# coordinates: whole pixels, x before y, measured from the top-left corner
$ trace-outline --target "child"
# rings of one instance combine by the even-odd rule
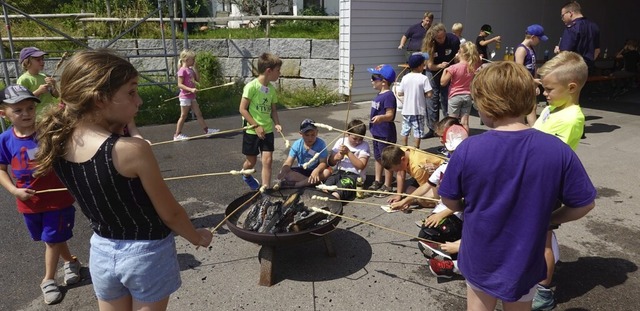
[[[269,53],[263,53],[258,60],[258,77],[244,86],[239,111],[243,118],[245,126],[250,125],[255,127],[244,131],[242,153],[247,157],[243,164],[243,169],[251,169],[255,167],[258,154],[262,153],[262,172],[261,176],[263,184],[269,189],[272,169],[272,154],[274,150],[274,137],[273,130],[282,132],[276,108],[278,101],[276,90],[272,82],[279,80],[282,59]],[[256,190],[261,186],[252,175],[243,175],[243,179],[252,190]]]
[[[578,53],[563,51],[544,64],[539,71],[545,95],[549,104],[542,112],[540,118],[534,123],[533,128],[555,136],[575,150],[583,134],[585,118],[578,103],[581,90],[585,84],[588,74],[588,67],[584,60]],[[546,310],[556,305],[553,293],[550,288],[556,261],[553,251],[552,245],[553,229],[558,227],[549,227],[545,247],[545,255],[547,266],[547,274],[545,279],[539,283],[533,305],[535,310]],[[559,205],[553,203],[554,207]]]
[[[431,198],[438,198],[436,192],[433,190],[437,185],[440,179],[440,174],[444,172],[447,162],[424,153],[417,152],[412,154],[410,150],[404,150],[401,148],[386,148],[383,152],[383,164],[391,170],[395,172],[400,172],[402,171],[409,172],[410,176],[414,177],[419,185],[417,188],[409,186],[406,193],[418,196],[423,196]],[[451,117],[446,117],[436,123],[436,134],[443,137],[442,144],[454,150],[455,146],[447,146],[444,139],[447,129],[455,125],[460,126],[458,119]],[[408,197],[391,203],[391,208],[396,210],[400,209],[405,211],[416,199],[412,197]],[[424,164],[422,170],[405,169],[412,166],[411,162],[412,156],[425,158],[416,162]],[[433,201],[421,200],[417,200],[421,206],[429,207],[433,207]],[[424,171],[431,172],[427,177],[422,174]],[[431,180],[438,176],[436,181]]]
[[[525,34],[525,38],[523,42],[517,46],[515,53],[515,62],[524,66],[531,74],[535,78],[537,69],[536,56],[534,48],[536,46],[542,41],[547,41],[548,37],[544,33],[544,28],[536,23],[527,27]],[[537,116],[537,105],[534,105],[533,109],[526,117],[527,124],[531,126],[535,123]]]
[[[72,205],[74,201],[70,194],[66,191],[45,193],[36,193],[40,190],[64,187],[55,174],[51,173],[37,177],[32,176],[35,165],[35,154],[38,148],[35,136],[35,127],[36,105],[40,100],[23,86],[14,85],[8,87],[0,94],[3,98],[0,107],[0,115],[10,120],[13,126],[0,135],[0,182],[7,191],[16,197],[18,211],[22,214],[28,230],[33,240],[45,242],[45,275],[40,285],[46,304],[53,304],[62,300],[63,296],[55,282],[55,276],[59,258],[64,259],[64,285],[70,285],[80,281],[80,263],[75,256],[71,255],[67,242],[73,235],[75,209]],[[15,181],[15,186],[10,176],[9,170]]]
[[[489,58],[490,58],[487,52],[487,48],[489,44],[494,43],[501,43],[501,36],[495,36],[491,39],[487,39],[488,36],[492,34],[492,28],[489,24],[484,24],[481,29],[475,43],[477,48],[478,53],[482,59],[483,63],[487,63]]]
[[[397,139],[397,135],[394,121],[397,108],[396,98],[390,88],[391,84],[395,81],[396,74],[391,66],[384,64],[367,70],[372,74],[371,79],[372,87],[380,93],[372,100],[370,116],[371,119],[369,127],[372,136],[376,139],[392,143],[396,143]],[[390,171],[385,171],[384,183],[382,179],[383,168],[380,162],[381,152],[388,144],[377,141],[373,141],[373,147],[375,163],[375,180],[368,189],[386,192],[392,191],[392,185],[393,177]],[[376,194],[375,197],[384,197],[384,194]]]
[[[64,109],[51,109],[37,126],[39,147],[37,175],[54,170],[76,199],[94,232],[91,238],[90,267],[92,281],[100,310],[166,309],[170,295],[181,286],[180,273],[173,232],[182,236],[194,245],[207,247],[211,242],[212,233],[205,228],[195,229],[186,212],[175,199],[162,178],[159,167],[149,144],[138,138],[120,136],[122,129],[133,118],[142,102],[138,94],[138,72],[130,63],[110,50],[96,49],[77,52],[69,61],[62,74],[60,82],[61,99],[65,104]]]
[[[41,105],[39,111],[50,105],[58,102],[57,98],[59,95],[55,79],[42,73],[45,64],[44,60],[44,56],[49,54],[35,47],[26,47],[21,50],[19,58],[19,62],[24,72],[17,80],[17,84],[25,87],[40,99]]]
[[[334,145],[328,159],[329,165],[335,166],[332,175],[327,178],[325,185],[336,185],[340,188],[345,188],[356,189],[356,183],[358,177],[365,179],[366,175],[365,169],[370,155],[370,151],[368,143],[364,141],[363,137],[366,133],[366,126],[361,120],[352,120],[348,125],[347,131],[349,134],[345,137],[338,139]],[[338,190],[332,193],[335,198],[343,200],[354,200],[356,195],[355,191]]]
[[[177,73],[178,79],[178,87],[180,90],[179,98],[181,113],[176,126],[176,131],[173,137],[174,141],[178,141],[188,139],[188,136],[181,133],[185,122],[190,111],[193,111],[199,124],[203,129],[205,134],[212,134],[220,131],[217,129],[208,128],[204,120],[196,98],[196,94],[198,90],[195,83],[199,81],[199,75],[195,66],[195,52],[186,48],[180,54],[180,59],[179,61],[180,67]]]
[[[312,119],[304,119],[300,125],[300,134],[302,137],[294,142],[284,163],[277,177],[280,180],[281,188],[298,188],[316,184],[327,179],[331,175],[331,171],[327,165],[327,159],[328,153],[326,149],[326,143],[320,138],[318,138],[318,131]],[[309,163],[317,153],[319,153],[318,159]],[[298,166],[292,168],[293,162],[297,160]],[[308,163],[306,168],[302,167],[306,163]]]
[[[404,76],[399,85],[398,91],[400,96],[404,96],[404,104],[402,108],[402,125],[401,136],[403,136],[403,145],[408,145],[408,139],[409,133],[413,128],[414,144],[416,149],[420,149],[421,138],[424,134],[426,106],[426,100],[431,97],[433,93],[429,78],[422,73],[425,67],[425,58],[422,53],[410,55],[408,62],[411,72]]]
[[[470,93],[470,85],[474,77],[477,70],[482,64],[474,43],[468,42],[461,45],[458,54],[459,62],[445,69],[440,81],[441,85],[448,85],[450,82],[449,91],[448,110],[449,116],[459,118],[462,126],[469,132],[469,117],[473,103]]]
[[[587,214],[595,205],[596,191],[578,157],[569,147],[553,136],[528,127],[523,122],[524,115],[530,112],[535,99],[534,80],[524,67],[514,62],[496,62],[488,65],[477,74],[472,84],[472,95],[478,107],[480,116],[491,130],[468,138],[458,146],[449,163],[438,192],[444,204],[453,211],[463,211],[464,225],[458,258],[459,267],[467,282],[467,308],[471,310],[493,310],[500,298],[506,310],[530,310],[537,283],[545,277],[546,264],[543,256],[546,232],[549,224],[558,224],[578,219]],[[558,199],[566,205],[552,212],[552,207]]]
[[[462,37],[463,28],[463,24],[461,23],[454,23],[451,29],[452,33],[458,37],[461,45],[468,41],[466,39]]]
[[[397,195],[390,197],[387,201],[393,209],[405,209],[411,204],[417,204],[423,207],[434,207],[433,201],[429,200],[421,200],[410,197],[402,199],[403,193],[411,194],[415,194],[415,190],[428,183],[428,179],[434,172],[444,161],[442,159],[415,149],[403,148],[396,146],[388,146],[383,150],[382,157],[382,164],[385,169],[396,172],[397,188]],[[405,185],[406,181],[406,173],[416,181],[417,187],[413,185]],[[436,194],[432,191],[417,194],[426,196],[434,199]]]

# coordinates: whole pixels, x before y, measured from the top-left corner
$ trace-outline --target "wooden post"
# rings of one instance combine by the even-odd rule
[[[259,286],[269,286],[273,285],[274,276],[273,269],[273,262],[275,258],[275,249],[273,246],[263,245],[260,250],[258,256],[260,263],[260,273]]]

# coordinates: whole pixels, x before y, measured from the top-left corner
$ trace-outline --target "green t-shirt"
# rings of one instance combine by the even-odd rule
[[[17,79],[17,84],[24,86],[26,88],[32,92],[36,91],[41,85],[46,84],[45,79],[47,75],[40,73],[34,76],[27,72],[26,72]],[[37,105],[37,111],[39,112],[46,107],[58,103],[58,98],[55,97],[49,92],[39,95],[41,103]]]
[[[273,133],[273,119],[271,118],[272,108],[272,104],[277,103],[278,100],[275,88],[273,84],[269,83],[268,87],[263,86],[258,79],[255,79],[244,86],[242,97],[248,99],[250,103],[248,109],[249,113],[258,125],[262,126],[266,133]],[[249,134],[256,134],[255,129],[249,129],[245,131]]]
[[[573,105],[557,111],[554,106],[547,106],[542,112],[540,116],[533,125],[534,128],[557,137],[567,144],[575,151],[584,131],[585,118],[579,105]]]

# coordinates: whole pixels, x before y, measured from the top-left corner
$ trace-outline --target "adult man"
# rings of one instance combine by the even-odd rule
[[[401,50],[407,44],[406,48],[408,56],[415,52],[417,52],[421,50],[422,43],[425,36],[426,32],[430,27],[433,21],[434,17],[433,13],[426,11],[421,22],[416,24],[409,27],[405,33],[402,37],[398,49]]]
[[[600,52],[600,31],[598,25],[584,17],[581,12],[581,7],[577,1],[572,1],[565,4],[561,10],[561,20],[565,23],[566,27],[561,38],[559,45],[555,47],[554,51],[556,54],[562,51],[572,51],[581,55],[584,59],[589,69],[589,74],[593,73],[594,67],[594,62],[597,58]]]
[[[434,137],[435,125],[439,120],[439,112],[441,108],[444,116],[448,116],[448,86],[441,86],[440,81],[443,70],[453,61],[460,47],[460,41],[457,36],[451,33],[447,33],[444,24],[438,23],[430,28],[426,36],[423,52],[428,52],[431,57],[427,60],[427,70],[431,71],[433,77],[431,81],[433,91],[433,95],[431,101],[427,101],[427,124],[429,130],[422,139]]]

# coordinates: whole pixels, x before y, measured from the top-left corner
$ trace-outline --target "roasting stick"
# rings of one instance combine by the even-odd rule
[[[369,202],[358,201],[356,202],[346,200],[332,199],[331,198],[314,195],[313,195],[311,199],[313,199],[321,201],[326,201],[335,202],[348,203],[359,204],[370,205],[380,207],[381,205],[377,203]],[[431,211],[426,211],[414,209],[411,209],[411,211],[418,211],[431,214]],[[402,210],[398,210],[396,211],[400,211]]]
[[[426,239],[417,236],[401,231],[380,225],[370,222],[350,217],[330,212],[317,207],[309,207],[309,209],[315,212],[321,213],[332,216],[338,217],[365,224],[389,231],[406,236],[419,240],[440,245],[445,244],[443,243]]]
[[[340,188],[334,185],[330,186],[324,185],[325,184],[321,184],[316,186],[317,189],[331,191],[341,190],[344,191],[360,191],[364,193],[374,193],[392,195],[396,195],[397,193],[373,190],[361,189],[361,190],[346,188]],[[438,199],[430,198],[416,195],[408,194],[404,194],[403,192],[402,196],[410,197],[429,201],[437,202],[441,201]]]
[[[172,140],[153,143],[150,145],[152,146],[165,144],[178,142],[182,142],[186,141],[200,138],[204,138],[218,135],[236,132],[242,131],[253,128],[254,127],[253,125],[249,125],[241,128],[234,129],[221,131],[209,134],[206,134],[188,137],[187,139],[179,140]]]
[[[291,147],[291,144],[289,140],[285,138],[285,137],[281,130],[280,132],[279,132],[285,143],[285,148],[288,149]]]
[[[232,170],[227,172],[211,173],[198,174],[194,175],[190,175],[175,177],[170,177],[162,179],[165,181],[177,180],[182,179],[202,177],[210,176],[231,175],[248,175],[254,173],[256,169],[244,169],[242,170]],[[40,190],[36,191],[36,194],[52,192],[63,191],[69,190],[66,188],[55,188],[51,189]]]
[[[328,130],[331,131],[336,131],[356,136],[361,137],[364,139],[368,139],[390,145],[394,145],[400,147],[405,147],[414,150],[440,158],[444,160],[448,160],[449,159],[444,156],[432,153],[419,149],[410,146],[406,146],[382,140],[367,136],[353,133],[349,133],[349,132],[338,129],[335,128],[326,124],[320,123],[313,123],[318,127],[323,128]]]
[[[235,84],[235,82],[230,82],[228,83],[227,83],[220,85],[213,86],[197,90],[200,92],[212,89],[217,88],[228,86]],[[179,98],[179,96],[177,96],[164,100],[164,102],[166,102]]]
[[[264,185],[260,187],[260,188],[254,195],[244,202],[223,219],[220,223],[211,230],[212,233],[215,233],[219,227],[220,227],[233,215],[243,207],[247,204],[251,202],[259,195],[265,192],[266,190],[266,185]]]

